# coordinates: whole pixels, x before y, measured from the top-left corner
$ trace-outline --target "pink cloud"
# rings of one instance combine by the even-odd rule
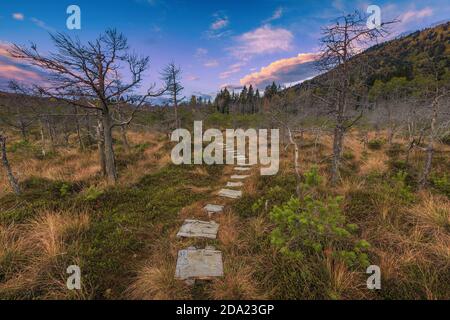
[[[7,64],[0,62],[0,78],[6,79],[9,80],[26,81],[31,80],[40,80],[41,78],[38,74],[32,71],[22,69],[18,66]]]
[[[406,23],[412,20],[417,19],[421,19],[427,17],[429,17],[433,15],[433,9],[429,7],[427,7],[421,10],[411,10],[406,12],[400,16],[400,19],[402,23]]]
[[[299,66],[316,61],[319,57],[319,55],[314,53],[303,53],[295,57],[278,60],[263,68],[260,71],[249,74],[240,80],[241,85],[251,85],[259,86],[262,84],[266,84],[273,81],[278,82],[292,82],[302,80],[302,77],[307,78],[316,72],[309,66],[303,70],[299,71]]]
[[[229,21],[227,17],[223,17],[225,18],[220,18],[215,21],[211,26],[211,29],[214,30],[219,30],[226,27],[229,23]]]
[[[36,80],[43,80],[42,76],[38,72],[32,71],[30,66],[23,64],[17,59],[12,57],[9,51],[11,45],[7,43],[0,42],[0,80],[7,81],[15,80],[18,81],[28,82]]]
[[[220,79],[226,79],[237,73],[241,71],[241,68],[245,65],[242,63],[237,63],[230,66],[229,67],[227,71],[221,73],[219,76]]]
[[[206,61],[204,64],[205,67],[210,68],[216,67],[219,66],[219,62],[216,60],[208,60],[210,61]]]
[[[24,14],[20,13],[15,13],[14,12],[13,17],[15,20],[23,21],[25,17],[24,18]]]
[[[241,59],[246,59],[253,55],[268,54],[292,50],[293,46],[292,44],[294,37],[292,33],[289,30],[281,28],[273,28],[268,24],[257,29],[243,34],[237,38],[237,45],[230,49],[233,55]]]

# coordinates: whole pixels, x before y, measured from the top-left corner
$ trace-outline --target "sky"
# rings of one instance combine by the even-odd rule
[[[396,18],[402,20],[393,29],[393,36],[427,27],[437,22],[450,20],[450,2],[446,0],[381,1],[359,0],[355,1],[333,0],[229,0],[225,1],[213,0],[60,0],[56,1],[2,0],[0,4],[0,86],[11,80],[28,83],[42,82],[46,74],[9,57],[6,49],[13,43],[24,45],[34,42],[42,52],[53,51],[49,33],[62,32],[78,37],[83,41],[94,39],[108,28],[116,28],[128,38],[131,49],[140,55],[149,57],[151,62],[150,69],[146,74],[144,87],[154,83],[160,84],[160,70],[168,63],[173,61],[182,68],[184,95],[214,95],[225,86],[231,89],[251,84],[262,89],[273,80],[282,85],[298,83],[315,75],[314,62],[319,52],[319,41],[322,27],[330,23],[332,19],[355,10],[366,11],[369,5],[379,5],[383,21]],[[68,15],[66,11],[69,5],[78,5],[81,10],[81,30],[68,30],[66,26]]]

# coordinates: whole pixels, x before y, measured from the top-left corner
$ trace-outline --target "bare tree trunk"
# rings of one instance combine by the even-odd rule
[[[20,120],[20,128],[22,139],[22,140],[26,142],[27,141],[28,141],[27,131],[26,130],[26,126],[23,120]]]
[[[75,116],[75,120],[77,136],[79,143],[80,148],[83,152],[85,150],[85,146],[81,135],[81,131],[78,116],[78,108],[76,107],[74,107]]]
[[[6,143],[6,137],[2,135],[0,135],[0,148],[2,155],[2,163],[4,168],[5,168],[9,182],[13,190],[16,195],[20,195],[21,191],[17,180],[14,176],[8,160],[7,158]]]
[[[294,147],[294,161],[295,169],[297,180],[296,190],[298,198],[302,198],[301,181],[302,176],[300,168],[299,159],[299,148],[294,136],[293,135],[289,127],[288,130],[290,142]]]
[[[40,128],[41,142],[41,152],[44,158],[46,155],[46,150],[45,148],[46,144],[44,130],[44,125],[42,121],[42,119],[39,119]]]
[[[130,147],[127,136],[126,126],[125,125],[120,127],[122,139],[123,144],[126,152],[130,152]]]
[[[112,131],[112,127],[110,115],[108,111],[102,113],[103,120],[104,140],[105,159],[106,171],[106,176],[109,182],[114,184],[117,180],[117,173],[115,163],[115,158],[113,144]]]
[[[429,176],[431,172],[433,159],[434,157],[434,151],[435,151],[434,147],[436,131],[436,125],[438,113],[437,108],[438,103],[436,98],[436,100],[434,104],[433,116],[431,120],[431,126],[430,130],[428,147],[426,149],[427,153],[427,157],[426,161],[420,182],[420,187],[421,189],[425,188],[428,183]]]
[[[176,128],[178,129],[180,128],[180,124],[178,116],[178,106],[177,95],[178,94],[174,93],[174,104],[175,114]]]
[[[340,165],[342,153],[342,149],[344,136],[344,130],[341,124],[338,124],[335,129],[334,133],[333,152],[332,175],[331,181],[332,185],[336,185],[338,183],[340,176]]]
[[[46,119],[48,131],[49,133],[51,144],[51,148],[54,149],[55,147],[55,137],[53,127],[53,125],[51,124],[49,119]]]
[[[101,172],[102,176],[106,176],[105,148],[104,139],[104,133],[102,121],[99,118],[97,128],[97,143],[99,156],[99,160],[101,169]]]

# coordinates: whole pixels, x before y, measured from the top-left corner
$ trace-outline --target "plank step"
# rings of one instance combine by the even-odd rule
[[[242,196],[242,191],[239,191],[227,189],[223,189],[219,192],[219,196],[227,198],[236,199],[243,197]]]
[[[234,170],[239,171],[249,171],[252,169],[248,167],[235,167]]]
[[[215,223],[214,221],[208,222],[201,221],[197,220],[186,220],[177,235],[177,237],[182,238],[199,238],[216,239],[219,227],[219,224]]]
[[[245,185],[241,182],[228,182],[226,186],[228,188],[237,188],[242,187]]]
[[[224,209],[224,206],[211,204],[209,204],[205,206],[204,209],[207,213],[214,213],[219,214],[217,213],[222,213]]]
[[[244,180],[250,177],[249,175],[232,175],[231,178],[233,180]]]
[[[213,247],[207,247],[204,249],[198,249],[194,247],[189,247],[191,248],[179,251],[175,275],[176,279],[188,281],[197,280],[211,280],[218,277],[223,277],[223,265],[222,252],[218,251]]]

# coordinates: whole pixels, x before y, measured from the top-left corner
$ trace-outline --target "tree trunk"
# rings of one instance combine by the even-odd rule
[[[26,126],[24,122],[22,121],[20,121],[20,127],[22,138],[23,141],[26,142],[28,141],[27,131],[26,130]]]
[[[434,103],[433,114],[431,121],[431,125],[429,139],[429,143],[427,149],[426,148],[427,153],[427,157],[426,161],[422,175],[422,177],[419,184],[421,189],[425,188],[428,183],[429,176],[431,172],[434,154],[435,148],[434,150],[434,145],[436,133],[436,127],[438,112],[437,107],[438,109],[438,103],[437,98]]]
[[[335,129],[333,147],[333,155],[332,172],[332,176],[331,181],[332,185],[336,185],[338,183],[340,176],[340,165],[342,153],[342,149],[344,133],[342,128],[341,125],[337,125]]]
[[[126,126],[125,125],[120,127],[121,129],[121,131],[122,141],[126,152],[130,152],[130,146],[128,141],[127,134]]]
[[[432,141],[430,141],[430,143],[426,150],[427,150],[427,157],[425,165],[420,182],[420,189],[424,189],[427,186],[430,173],[431,173],[432,165],[434,154],[434,145]]]
[[[2,135],[0,135],[0,148],[2,156],[2,163],[4,168],[5,168],[9,182],[13,190],[16,195],[20,195],[21,191],[17,180],[14,176],[8,160],[7,158],[6,143],[6,139],[7,138]]]
[[[103,119],[104,141],[105,158],[106,172],[106,176],[109,183],[115,184],[117,180],[117,173],[115,163],[115,158],[113,144],[111,119],[108,110],[104,110],[102,114]]]
[[[79,121],[78,116],[78,108],[76,107],[74,107],[75,117],[76,130],[77,136],[79,143],[80,148],[83,152],[85,150],[85,146],[81,135],[81,130]]]
[[[302,176],[299,161],[299,147],[296,141],[295,142],[295,138],[292,133],[292,132],[289,127],[288,129],[289,139],[291,144],[294,146],[294,161],[295,169],[297,180],[296,192],[299,199],[302,199],[303,193],[302,195],[301,182]]]
[[[106,169],[105,154],[104,133],[102,121],[99,118],[97,128],[97,142],[99,157],[99,159],[101,171],[102,176],[105,177],[106,175]]]
[[[42,119],[39,119],[40,128],[41,142],[41,152],[44,158],[46,155],[46,148],[45,150],[46,145],[45,138],[44,129],[44,125],[42,121]]]

